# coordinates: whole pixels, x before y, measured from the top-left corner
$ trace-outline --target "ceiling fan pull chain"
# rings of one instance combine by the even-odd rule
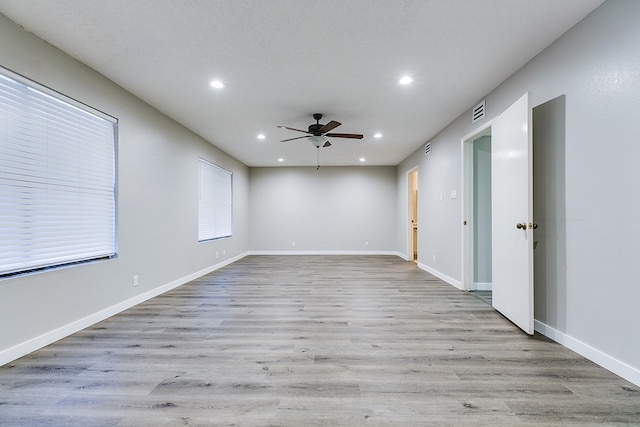
[[[319,155],[320,151],[319,149],[320,147],[319,146],[315,148],[317,148],[317,166],[316,170],[319,170],[320,165],[319,164]]]

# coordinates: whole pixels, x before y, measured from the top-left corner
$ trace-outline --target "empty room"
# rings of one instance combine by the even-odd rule
[[[636,264],[640,258],[639,144],[640,124],[640,2],[633,0],[323,1],[293,0],[0,0],[0,426],[283,426],[640,425],[640,289]]]

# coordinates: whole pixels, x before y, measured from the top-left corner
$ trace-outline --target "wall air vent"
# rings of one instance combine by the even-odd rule
[[[472,113],[472,124],[476,123],[477,122],[485,117],[485,99],[478,104],[478,105],[473,108]]]
[[[427,142],[425,145],[424,152],[425,152],[425,156],[430,154],[432,149],[432,145],[431,142]]]

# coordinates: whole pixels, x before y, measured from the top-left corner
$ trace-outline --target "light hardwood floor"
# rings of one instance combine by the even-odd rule
[[[250,256],[0,368],[0,426],[353,426],[640,425],[640,389],[561,346],[538,335],[529,338],[479,299],[460,291],[399,258],[390,256]]]

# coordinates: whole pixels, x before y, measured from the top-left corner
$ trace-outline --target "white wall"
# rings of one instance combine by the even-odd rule
[[[639,384],[640,382],[640,320],[637,261],[640,257],[640,221],[640,193],[636,188],[640,175],[637,163],[640,156],[640,53],[639,2],[632,0],[609,0],[492,92],[486,96],[487,120],[497,116],[526,91],[531,91],[533,107],[563,95],[566,99],[565,164],[559,169],[564,169],[566,182],[566,218],[553,218],[560,229],[566,229],[566,270],[561,268],[551,286],[563,287],[546,289],[546,307],[536,307],[537,328],[549,335]],[[420,222],[420,265],[450,279],[452,284],[459,284],[461,273],[460,223],[461,219],[460,198],[453,200],[446,197],[449,190],[460,188],[461,139],[486,121],[471,126],[471,112],[467,111],[433,138],[433,154],[425,158],[421,148],[398,166],[398,178],[417,163],[420,167]],[[550,303],[548,299],[557,292],[564,301]],[[398,249],[406,252],[406,243],[399,241]],[[445,192],[444,201],[438,201],[439,192]],[[432,262],[432,254],[438,254],[437,262]],[[399,190],[404,189],[399,178]]]
[[[250,220],[251,250],[257,252],[346,252],[393,253],[396,245],[396,190],[395,167],[322,167],[318,170],[310,167],[250,168],[251,213]]]
[[[0,14],[0,65],[103,111],[119,119],[118,170],[118,205],[119,253],[117,259],[8,279],[0,280],[0,364],[96,320],[163,289],[183,282],[191,276],[248,252],[248,168],[90,69],[48,44],[21,29]],[[197,243],[198,157],[203,157],[234,172],[234,237],[227,239],[203,243]],[[139,275],[139,287],[132,287],[132,275]],[[220,257],[216,260],[215,251],[220,251]]]

